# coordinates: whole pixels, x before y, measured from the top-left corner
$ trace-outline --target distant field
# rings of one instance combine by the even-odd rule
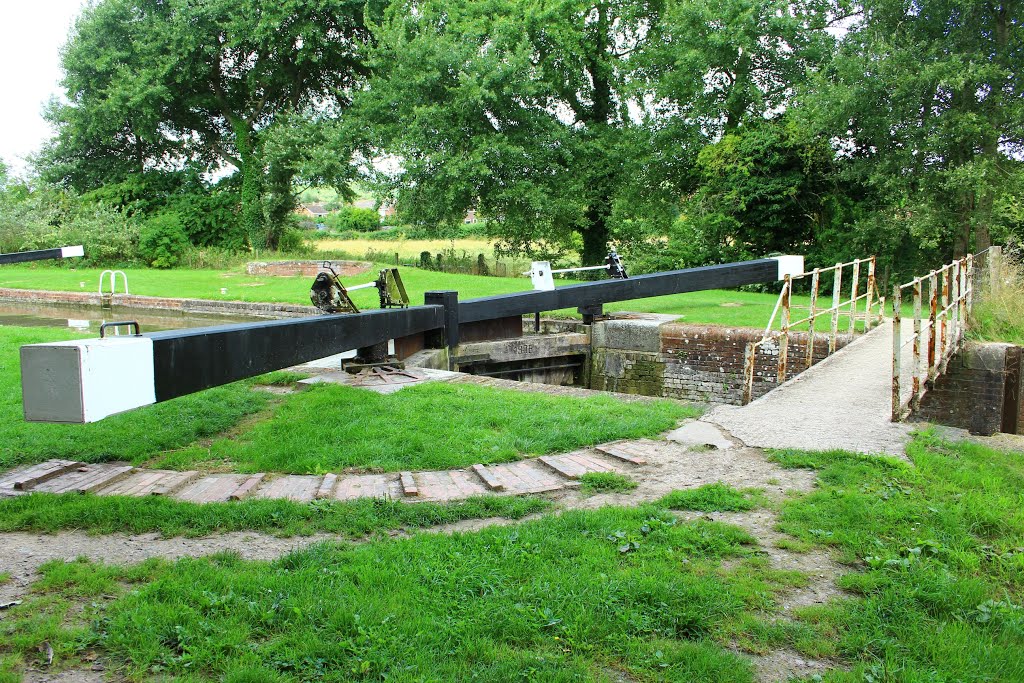
[[[451,240],[440,239],[418,240],[404,240],[330,239],[311,242],[319,251],[343,251],[354,254],[363,254],[370,250],[392,254],[397,252],[401,259],[418,261],[421,253],[428,250],[432,255],[451,249],[459,253],[464,251],[472,256],[482,253],[489,259],[494,257],[493,242],[482,238],[466,238]]]
[[[310,277],[251,277],[240,267],[227,270],[175,270],[127,269],[131,294],[257,302],[308,304]],[[777,300],[776,294],[721,290],[712,290],[613,303],[606,306],[606,312],[628,311],[661,313],[678,316],[682,322],[761,328],[767,324]],[[525,278],[505,278],[443,273],[413,268],[402,268],[401,274],[413,304],[421,304],[426,290],[457,290],[464,299],[531,290],[530,281]],[[0,268],[0,287],[62,291],[96,291],[101,269],[75,269],[36,265],[16,265]],[[352,297],[358,306],[369,309],[378,307],[375,289],[354,291]],[[381,265],[375,265],[365,274],[342,279],[349,286],[372,281]],[[573,309],[544,313],[567,317],[579,317]],[[797,296],[792,299],[795,306],[808,306],[808,297]],[[573,284],[572,280],[558,280],[558,286]],[[818,330],[826,329],[828,322],[822,318]],[[806,313],[794,311],[794,318],[802,318]],[[846,330],[846,320],[841,318],[840,330]]]

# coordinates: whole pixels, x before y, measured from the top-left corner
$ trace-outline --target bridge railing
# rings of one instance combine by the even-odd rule
[[[827,316],[830,321],[826,357],[836,352],[840,330],[840,320],[844,315],[848,316],[847,333],[852,335],[858,332],[856,322],[863,319],[865,332],[882,319],[885,299],[879,295],[876,278],[876,256],[863,258],[785,277],[782,288],[771,317],[760,340],[748,343],[745,352],[743,404],[753,401],[754,384],[758,356],[762,349],[777,347],[776,379],[779,385],[785,382],[790,369],[789,348],[790,333],[797,327],[807,325],[807,341],[803,358],[798,360],[807,370],[814,364],[815,340],[818,333],[816,327],[819,320]],[[793,282],[810,277],[810,302],[808,306],[793,305]],[[828,308],[819,308],[820,283],[832,276],[832,303]],[[808,312],[807,317],[792,321],[792,312],[796,310]],[[849,268],[848,298],[844,298],[844,273]],[[864,266],[867,270],[866,283],[861,294],[861,272]],[[779,329],[775,331],[776,319],[779,319]]]
[[[997,279],[1002,255],[1001,247],[995,246],[978,254],[966,256],[894,288],[893,295],[892,419],[899,422],[918,409],[924,396],[939,376],[946,372],[948,363],[963,347],[969,320],[979,286],[985,273],[977,268],[979,261],[986,265],[989,279]],[[908,297],[912,302],[912,322],[910,334],[905,336],[902,305]],[[911,349],[909,356],[906,351],[908,345]]]

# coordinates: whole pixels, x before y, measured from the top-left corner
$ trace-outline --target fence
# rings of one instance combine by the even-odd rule
[[[976,293],[984,282],[986,274],[991,281],[997,280],[1002,256],[1001,248],[997,246],[975,255],[969,255],[904,284],[894,287],[893,302],[892,420],[900,421],[917,409],[928,388],[946,369],[948,362],[962,347]],[[912,329],[908,339],[904,340],[904,324],[902,312],[904,290],[911,290],[913,310]],[[910,376],[910,390],[908,395],[903,380],[908,372]],[[909,345],[913,347],[909,359],[904,354],[904,349]],[[978,262],[986,264],[987,268],[977,269]],[[927,301],[927,318],[923,316]]]
[[[876,256],[870,257],[785,277],[782,289],[762,339],[748,343],[745,353],[743,405],[752,401],[758,353],[761,348],[777,345],[777,380],[779,384],[785,383],[789,367],[789,350],[790,332],[796,327],[806,324],[809,328],[803,360],[804,370],[813,366],[817,321],[828,314],[830,320],[827,355],[836,352],[841,317],[848,308],[848,334],[856,334],[856,320],[863,319],[865,332],[870,330],[874,322],[881,319],[884,309],[884,298],[879,295],[876,279]],[[811,277],[809,307],[792,305],[793,281]],[[829,308],[818,309],[820,282],[830,274],[833,278],[832,304]],[[844,271],[850,268],[849,299],[843,299]],[[860,277],[863,264],[867,264],[867,279],[864,293],[860,294]],[[807,317],[795,321],[791,320],[793,310],[808,310]],[[776,319],[780,315],[780,330],[773,330]],[[860,313],[861,300],[866,300]]]

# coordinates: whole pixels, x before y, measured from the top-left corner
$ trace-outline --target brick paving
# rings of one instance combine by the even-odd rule
[[[611,443],[559,455],[528,458],[515,462],[474,466],[456,470],[367,474],[286,475],[217,473],[204,475],[197,471],[183,471],[139,469],[123,464],[86,464],[72,461],[54,460],[0,474],[0,498],[36,492],[57,493],[88,493],[137,497],[160,495],[194,503],[230,502],[247,498],[278,499],[307,502],[317,499],[354,500],[365,498],[444,502],[488,494],[521,495],[544,493],[576,486],[578,478],[587,472],[622,472],[646,463],[646,454],[660,447],[657,441],[638,440]]]

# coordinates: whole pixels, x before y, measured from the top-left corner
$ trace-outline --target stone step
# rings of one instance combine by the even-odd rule
[[[322,483],[323,477],[314,475],[285,475],[272,479],[253,493],[254,497],[265,499],[287,499],[298,502],[308,502],[314,499],[319,490]]]
[[[539,493],[558,490],[565,488],[565,481],[556,474],[537,466],[528,460],[513,463],[487,466],[487,470],[503,488],[505,492],[516,494]]]
[[[334,498],[340,500],[354,500],[362,498],[372,498],[395,499],[402,497],[402,491],[398,478],[393,475],[381,474],[370,474],[368,475],[350,475],[340,479],[335,489]]]
[[[601,454],[626,462],[638,465],[644,465],[648,464],[648,460],[644,457],[625,447],[617,443],[615,444],[606,444],[595,446],[594,450]]]
[[[239,501],[250,495],[260,484],[265,478],[265,473],[258,473],[248,477],[229,497],[232,500]]]
[[[54,459],[48,461],[9,472],[0,479],[0,487],[9,486],[15,490],[26,491],[42,483],[84,466],[85,463],[67,460]]]
[[[450,471],[434,471],[420,472],[416,474],[416,481],[419,491],[418,497],[422,500],[445,501],[467,498],[486,494],[489,489],[471,470],[452,470]]]
[[[33,492],[58,493],[83,493],[96,491],[124,478],[134,471],[133,466],[121,465],[107,465],[96,464],[92,465],[84,465],[78,468],[55,477],[33,487]]]
[[[474,464],[471,469],[484,483],[487,488],[493,491],[504,491],[505,487],[504,483],[492,473],[482,464]]]
[[[235,491],[252,476],[245,474],[213,474],[201,478],[180,489],[174,494],[175,498],[188,502],[196,503],[227,502]]]

